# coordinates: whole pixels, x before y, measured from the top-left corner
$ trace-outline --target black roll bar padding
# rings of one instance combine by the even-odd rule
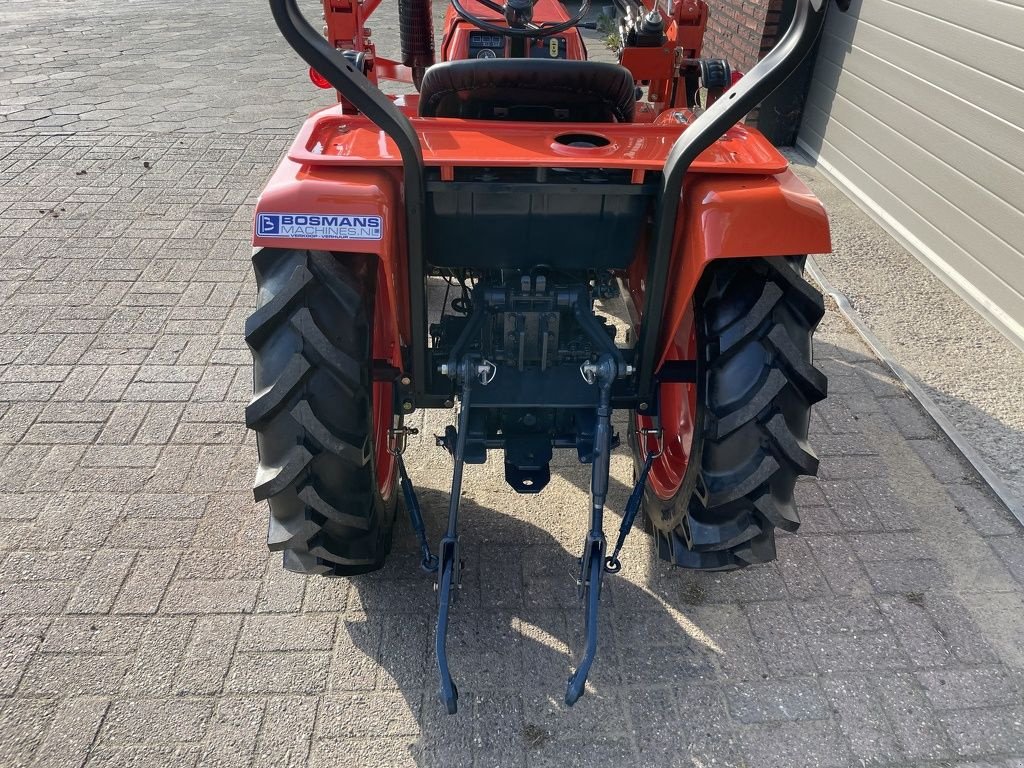
[[[424,168],[421,144],[419,138],[407,116],[310,25],[298,8],[295,0],[269,0],[274,19],[284,38],[306,63],[323,76],[349,102],[388,135],[396,144],[402,158],[403,168],[411,318],[412,377],[415,394],[420,395],[426,391],[432,373],[426,363],[426,318],[424,276],[425,202]]]
[[[650,255],[638,349],[638,403],[652,405],[656,358],[669,278],[669,272],[684,179],[693,161],[783,83],[813,49],[822,28],[828,0],[796,0],[796,7],[790,26],[774,48],[743,77],[688,126],[672,146],[665,163],[657,207],[655,229]],[[841,8],[844,0],[837,0]]]

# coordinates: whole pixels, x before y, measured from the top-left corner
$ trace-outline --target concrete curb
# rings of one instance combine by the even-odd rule
[[[820,270],[813,259],[808,258],[806,270],[825,293],[835,301],[840,311],[852,325],[878,358],[888,367],[985,481],[992,491],[1022,525],[1024,525],[1024,507],[1013,496],[999,477],[929,396],[913,376],[900,365],[880,339],[873,333],[850,303],[846,296],[837,290]]]

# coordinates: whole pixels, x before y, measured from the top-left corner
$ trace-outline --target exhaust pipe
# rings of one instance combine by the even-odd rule
[[[435,62],[434,35],[431,0],[398,0],[399,28],[402,63],[411,69],[414,85],[419,90],[424,72]]]

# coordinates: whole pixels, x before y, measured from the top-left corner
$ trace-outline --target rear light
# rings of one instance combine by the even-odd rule
[[[332,87],[328,80],[313,68],[309,67],[309,77],[312,83],[317,87],[323,89],[327,89]]]

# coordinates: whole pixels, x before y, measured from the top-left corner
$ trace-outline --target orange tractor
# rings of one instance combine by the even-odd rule
[[[620,569],[621,544],[641,508],[659,557],[684,568],[729,570],[774,559],[774,528],[792,531],[800,524],[793,497],[797,476],[816,473],[818,461],[807,442],[811,406],[826,394],[826,379],[812,364],[812,334],[823,314],[822,297],[803,278],[803,254],[831,250],[826,212],[770,143],[740,121],[793,71],[814,45],[825,16],[825,0],[797,0],[791,25],[773,51],[741,78],[723,61],[700,58],[708,7],[703,0],[654,0],[621,13],[619,64],[590,62],[579,29],[589,10],[589,0],[571,18],[556,0],[451,0],[436,64],[430,0],[398,0],[402,62],[378,56],[365,23],[381,0],[324,0],[325,38],[303,18],[294,0],[269,0],[275,20],[314,78],[337,89],[339,102],[310,116],[259,199],[254,235],[258,306],[245,328],[254,356],[254,396],[245,413],[260,450],[254,496],[270,505],[269,547],[283,552],[286,569],[342,577],[382,568],[388,554],[400,495],[421,543],[424,569],[437,573],[439,598],[436,644],[442,704],[455,713],[459,697],[449,671],[445,643],[454,588],[460,580],[458,521],[463,469],[500,451],[508,484],[518,493],[539,494],[548,482],[553,450],[570,449],[591,469],[590,523],[581,547],[577,585],[584,608],[587,646],[565,692],[568,705],[580,698],[595,655],[602,580]],[[447,528],[434,556],[402,454],[411,431],[402,420],[418,408],[456,408],[457,420],[436,441],[454,460]],[[614,409],[627,409],[636,484],[612,549],[602,531],[611,453],[620,443],[610,420]],[[621,335],[598,308],[618,297],[627,306],[631,330]],[[417,93],[388,97],[376,85],[386,79],[409,82]],[[444,305],[427,307],[430,281],[447,281]]]

